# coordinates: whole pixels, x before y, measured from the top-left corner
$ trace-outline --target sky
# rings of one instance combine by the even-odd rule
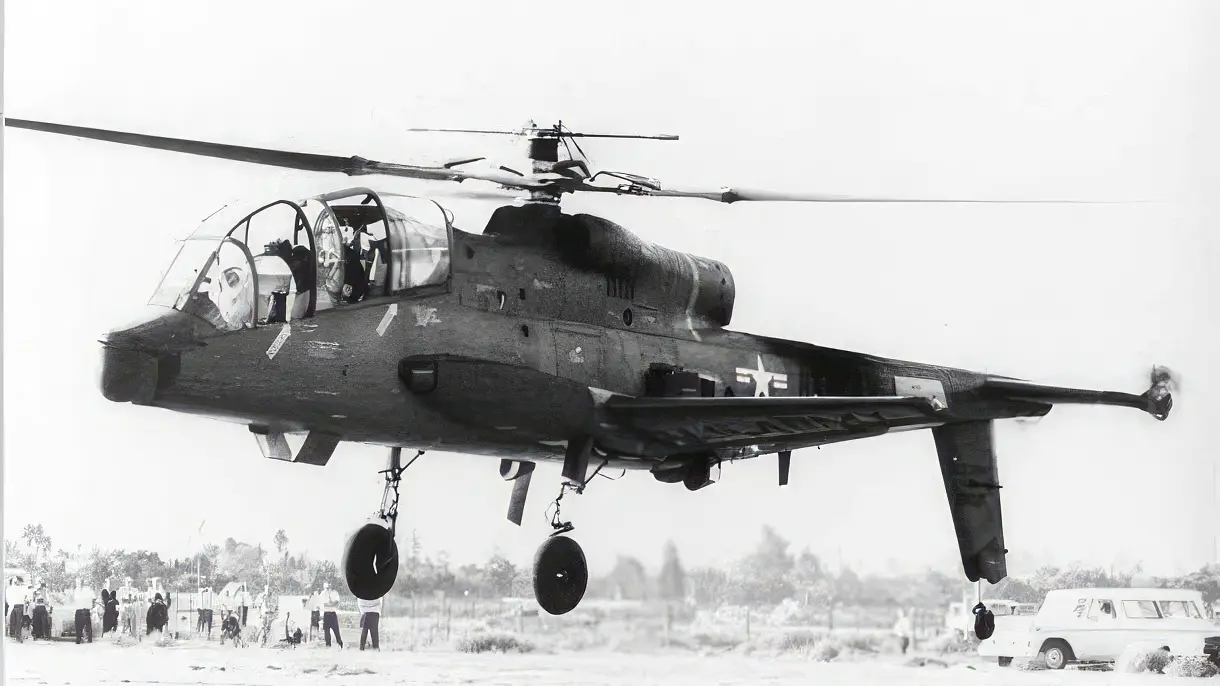
[[[510,128],[560,119],[577,130],[681,135],[680,142],[591,141],[584,146],[597,167],[656,176],[671,184],[907,196],[1147,200],[1139,204],[1031,206],[720,204],[691,200],[568,196],[565,209],[603,215],[664,246],[728,262],[738,284],[733,329],[1067,385],[1142,392],[1152,363],[1169,365],[1184,379],[1167,423],[1121,408],[1058,407],[1038,423],[1000,422],[997,437],[1010,574],[1045,564],[1142,565],[1148,573],[1175,575],[1215,559],[1217,454],[1211,420],[1220,410],[1209,299],[1214,299],[1215,207],[1203,204],[1215,181],[1215,115],[1205,112],[1204,6],[1180,2],[1025,2],[1020,12],[974,1],[750,3],[748,12],[672,3],[567,4],[561,14],[516,12],[499,3],[324,3],[315,1],[174,3],[7,1],[4,112],[9,117],[419,164],[464,155],[512,156],[517,149],[495,138],[406,132],[409,127]],[[59,546],[145,548],[186,557],[205,539],[270,543],[285,528],[292,548],[337,560],[346,535],[375,512],[385,450],[344,443],[325,469],[265,461],[244,426],[107,402],[98,392],[99,337],[145,305],[182,236],[231,197],[298,197],[292,188],[348,188],[354,181],[8,129],[4,131],[4,531],[12,539],[26,523],[40,522]],[[724,563],[749,551],[769,524],[800,548],[865,571],[962,570],[931,434],[913,432],[794,453],[790,486],[778,488],[774,457],[725,466],[720,482],[695,494],[636,472],[617,482],[602,480],[564,503],[595,574],[609,570],[620,553],[657,567],[665,540],[674,539],[687,565]],[[400,523],[460,564],[500,552],[524,564],[549,530],[542,510],[558,491],[559,465],[539,466],[522,528],[504,520],[509,490],[488,458],[429,452],[404,477]],[[380,189],[436,193],[465,231],[480,231],[494,203],[445,199],[440,184],[365,178]]]

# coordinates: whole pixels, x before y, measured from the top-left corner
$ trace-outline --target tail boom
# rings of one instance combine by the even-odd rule
[[[1141,394],[1060,387],[1000,377],[990,377],[984,380],[983,390],[1010,400],[1048,404],[1089,404],[1127,407],[1144,411],[1161,421],[1167,418],[1173,404],[1172,395],[1169,389],[1170,378],[1166,372],[1154,370],[1151,387]]]

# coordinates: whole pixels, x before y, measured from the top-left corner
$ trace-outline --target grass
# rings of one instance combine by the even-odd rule
[[[395,603],[395,613],[383,614],[379,622],[379,644],[381,651],[458,651],[470,653],[585,652],[649,653],[670,652],[702,654],[725,653],[784,655],[816,661],[836,661],[867,655],[899,655],[899,641],[884,627],[844,628],[843,617],[858,620],[853,624],[882,623],[879,613],[836,612],[834,631],[824,626],[793,626],[793,621],[812,619],[789,612],[746,611],[743,607],[702,610],[673,606],[667,614],[663,605],[643,603],[588,602],[569,614],[557,617],[497,601],[456,601],[447,607],[430,597],[411,603]],[[925,638],[916,643],[915,650],[923,654],[972,653],[976,646],[946,636],[935,639]],[[345,644],[359,645],[359,613],[349,610],[338,612],[339,628]],[[315,633],[315,641],[302,644],[301,649],[324,649],[322,638]]]

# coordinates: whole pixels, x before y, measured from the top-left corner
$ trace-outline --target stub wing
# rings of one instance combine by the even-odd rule
[[[927,398],[892,396],[869,397],[640,397],[608,395],[596,400],[601,427],[621,436],[632,436],[638,441],[640,451],[686,452],[710,449],[758,446],[766,453],[883,434],[891,430],[929,427],[942,423],[939,406]]]
[[[966,576],[973,581],[983,578],[994,584],[1006,576],[1006,558],[997,469],[991,421],[953,421],[935,399],[899,396],[865,397],[633,397],[606,394],[596,399],[601,427],[622,436],[635,436],[638,449],[666,450],[680,453],[751,446],[764,453],[779,452],[786,463],[786,452],[804,447],[884,434],[890,431],[932,428],[952,519]]]

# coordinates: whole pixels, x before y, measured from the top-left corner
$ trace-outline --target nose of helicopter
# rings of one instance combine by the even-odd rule
[[[103,347],[100,387],[103,396],[113,402],[133,402],[139,404],[150,402],[163,375],[162,370],[173,363],[180,352],[201,345],[198,320],[192,316],[165,308],[155,307],[146,312],[131,325],[116,328],[107,333],[100,341]]]
[[[101,393],[107,400],[120,403],[129,402],[150,401],[155,393],[157,381],[157,357],[145,351],[110,345],[113,333],[103,341],[103,356],[101,380]]]

